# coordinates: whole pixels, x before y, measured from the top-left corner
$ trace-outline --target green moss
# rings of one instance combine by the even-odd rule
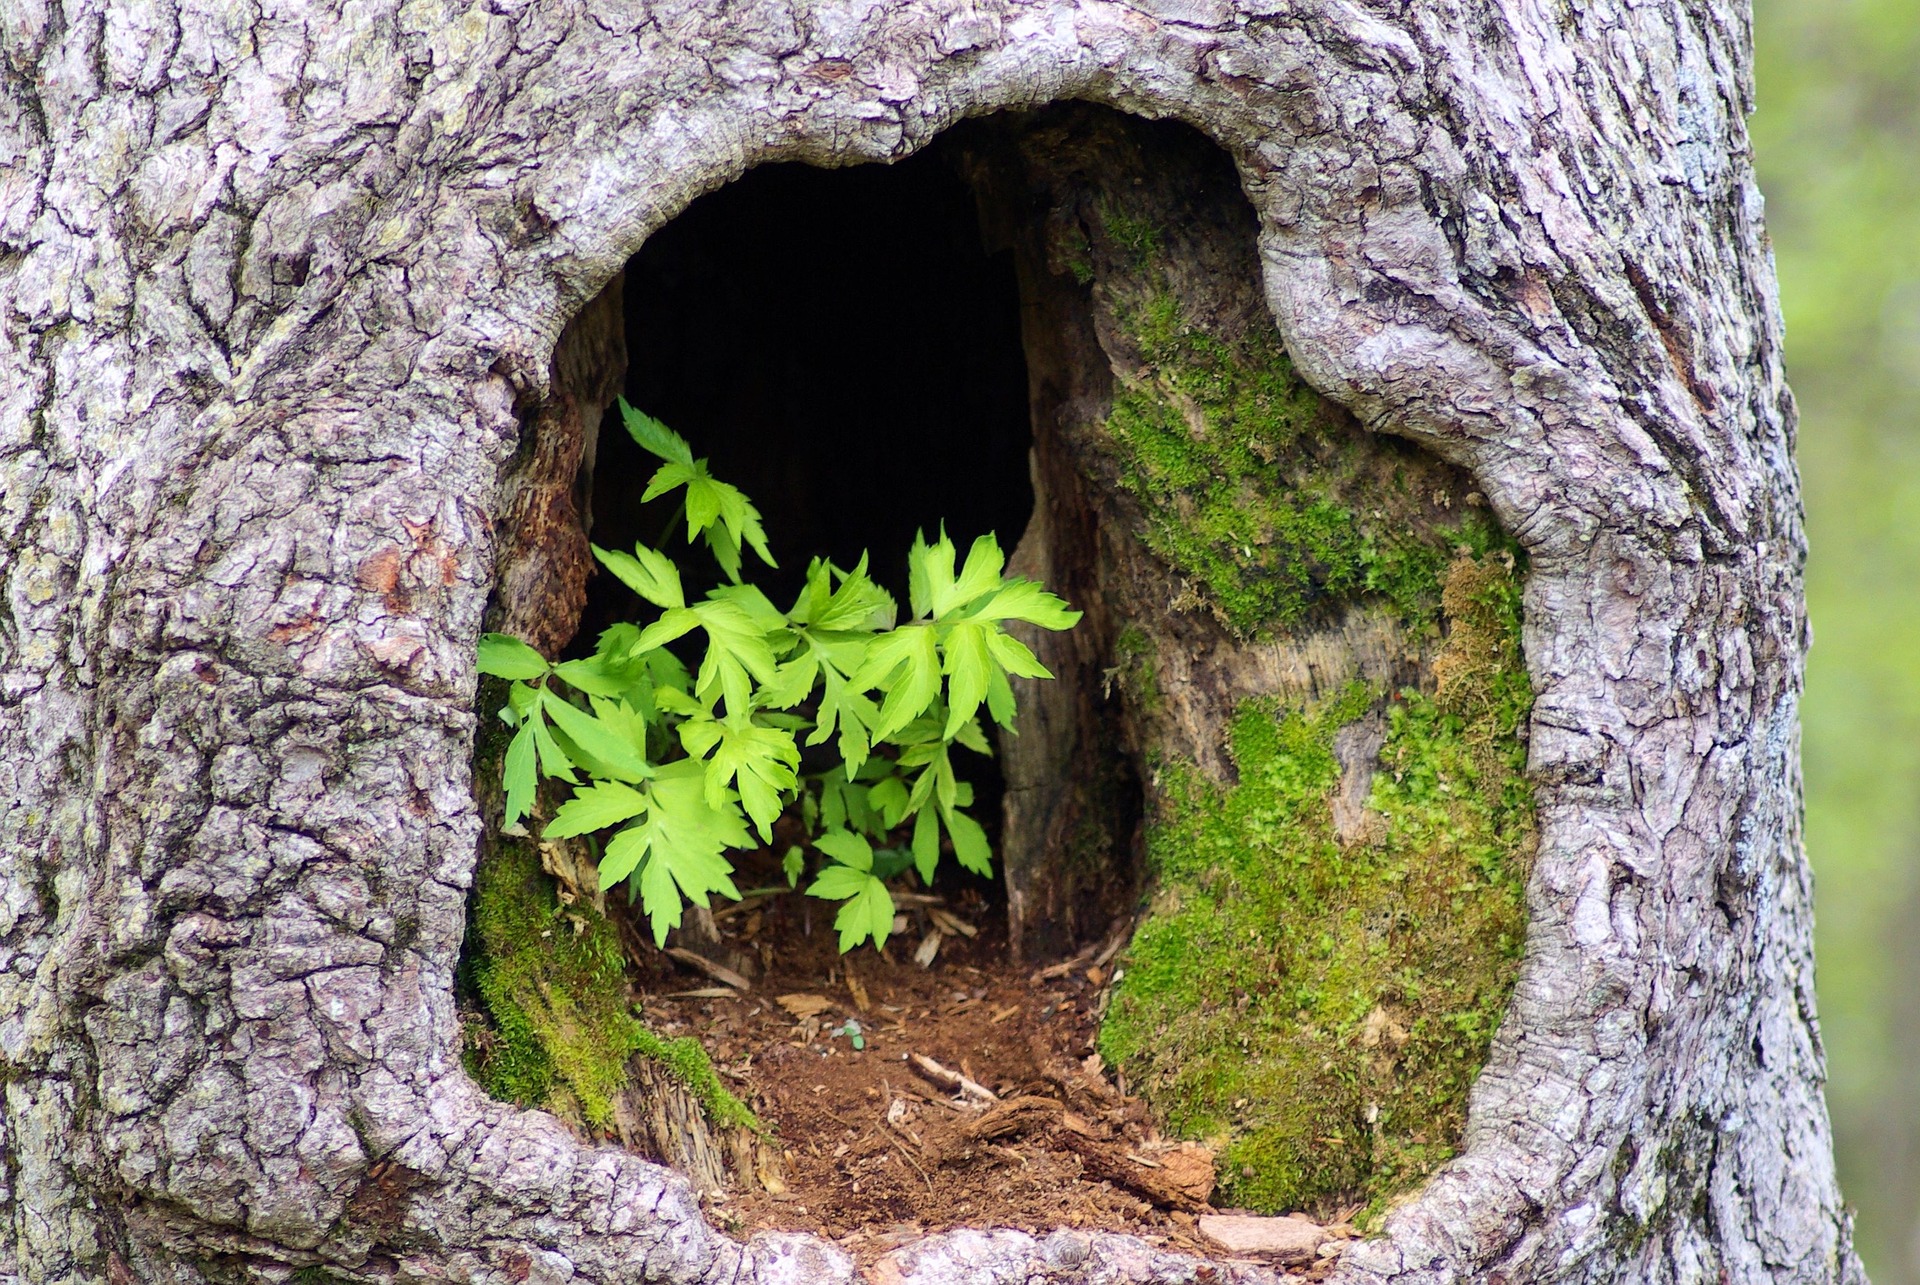
[[[1122,684],[1137,708],[1148,714],[1158,713],[1163,707],[1164,699],[1159,683],[1156,647],[1151,637],[1137,625],[1129,623],[1121,629],[1113,644],[1116,663],[1114,675]]]
[[[563,907],[530,842],[501,842],[490,849],[477,870],[470,931],[470,978],[487,1016],[486,1026],[469,1032],[467,1062],[476,1079],[495,1097],[545,1109],[603,1132],[611,1127],[613,1102],[627,1084],[626,1060],[636,1053],[659,1062],[694,1093],[714,1126],[762,1128],[750,1111],[723,1087],[697,1040],[665,1040],[645,1028],[627,1009],[624,961],[614,926],[588,906]]]
[[[635,1049],[639,1027],[627,1010],[624,961],[613,926],[588,908],[562,907],[531,843],[503,842],[493,847],[477,870],[471,927],[475,942],[472,978],[492,1025],[493,1041],[480,1041],[469,1059],[477,1079],[496,1097],[549,1109],[598,1129],[611,1125],[612,1101],[626,1084],[625,1062]]]
[[[765,1134],[766,1130],[756,1116],[722,1084],[704,1047],[692,1036],[666,1040],[643,1028],[637,1028],[634,1051],[658,1063],[692,1092],[712,1125],[718,1128],[742,1128]]]
[[[1483,513],[1467,510],[1451,523],[1450,538],[1436,542],[1418,533],[1431,524],[1408,520],[1429,498],[1412,493],[1404,468],[1391,467],[1397,448],[1376,441],[1336,414],[1296,373],[1275,332],[1267,328],[1231,343],[1188,321],[1174,295],[1156,286],[1136,305],[1117,308],[1140,352],[1141,371],[1117,391],[1106,428],[1121,467],[1121,484],[1144,503],[1147,545],[1202,590],[1226,624],[1245,636],[1297,624],[1319,605],[1369,596],[1385,599],[1411,625],[1430,625],[1437,614],[1440,575],[1454,543],[1482,552],[1498,543],[1497,528]],[[1157,240],[1109,217],[1108,230],[1123,246],[1151,256]]]
[[[1427,1174],[1456,1149],[1469,1089],[1509,995],[1526,925],[1523,883],[1533,839],[1532,807],[1517,732],[1530,703],[1518,647],[1518,587],[1506,561],[1494,555],[1455,558],[1440,593],[1449,628],[1433,695],[1407,689],[1391,697],[1359,683],[1307,709],[1248,701],[1230,725],[1238,784],[1222,785],[1190,766],[1165,765],[1147,848],[1156,897],[1133,941],[1101,1031],[1101,1051],[1181,1134],[1221,1146],[1219,1202],[1272,1211],[1384,1200]],[[1332,801],[1343,771],[1333,750],[1336,732],[1384,705],[1388,724],[1362,838],[1343,844],[1334,831]]]

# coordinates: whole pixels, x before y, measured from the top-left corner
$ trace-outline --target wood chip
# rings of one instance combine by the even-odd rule
[[[1019,1012],[1022,1007],[1018,1004],[1013,1004],[994,1012],[989,1018],[989,1024],[997,1025]]]
[[[1201,1233],[1230,1252],[1268,1257],[1283,1263],[1302,1262],[1313,1259],[1327,1238],[1324,1228],[1308,1219],[1296,1216],[1269,1217],[1246,1215],[1208,1215],[1198,1219]]]
[[[750,991],[751,986],[745,977],[724,966],[684,948],[678,947],[668,947],[665,953],[676,960],[706,974],[724,985],[733,987],[742,992]]]
[[[917,1053],[911,1055],[912,1062],[934,1082],[985,1104],[997,1104],[1001,1100],[997,1094],[960,1072],[951,1070],[931,1058]]]
[[[858,976],[849,969],[846,975],[846,983],[855,1005],[859,1012],[864,1013],[868,1012],[870,1008],[870,999],[865,987]]]
[[[987,1141],[1021,1135],[1056,1122],[1063,1111],[1063,1105],[1055,1099],[1029,1095],[1015,1098],[997,1104],[967,1126],[967,1132],[974,1140]]]
[[[936,927],[927,933],[914,953],[913,958],[914,962],[923,969],[930,967],[937,955],[944,938],[940,930]]]
[[[742,998],[739,992],[731,988],[723,987],[707,987],[666,993],[663,998],[731,999],[738,999]]]
[[[963,920],[943,909],[936,907],[928,909],[929,918],[941,929],[951,935],[962,935],[972,939],[977,935],[978,929],[975,925]]]
[[[834,1008],[834,1003],[822,995],[810,993],[790,993],[776,997],[777,1004],[797,1019],[815,1017]]]

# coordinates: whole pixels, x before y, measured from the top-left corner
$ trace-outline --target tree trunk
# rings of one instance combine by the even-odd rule
[[[228,4],[115,6],[81,3],[10,8],[0,89],[0,537],[7,594],[0,624],[0,1082],[0,1280],[349,1280],[850,1280],[841,1251],[799,1235],[733,1241],[708,1226],[684,1177],[484,1096],[463,1069],[453,986],[482,826],[473,786],[476,633],[537,512],[559,513],[570,466],[526,434],[598,398],[554,354],[559,337],[648,235],[698,195],[769,159],[839,164],[902,157],[960,118],[1075,99],[1192,124],[1229,152],[1258,219],[1260,289],[1294,369],[1368,430],[1413,440],[1471,484],[1527,555],[1524,649],[1533,692],[1527,761],[1538,819],[1525,958],[1452,1160],[1339,1262],[1337,1281],[1859,1280],[1832,1164],[1812,988],[1809,886],[1799,839],[1800,521],[1774,289],[1741,117],[1751,107],[1744,8],[1465,0],[1455,5],[977,0],[951,6],[375,3],[254,12]],[[1118,771],[1149,737],[1220,773],[1220,702],[1245,687],[1202,671],[1259,650],[1206,612],[1155,608],[1157,654],[1190,665],[1160,719],[1069,709],[1044,749],[1077,780]],[[956,1232],[895,1251],[876,1280],[1193,1279],[1197,1266],[1125,1237]],[[1054,415],[1036,441],[1047,518],[1022,558],[1076,583],[1155,552],[1149,503],[1084,532],[1084,413]],[[1088,301],[1032,280],[1058,360],[1035,360],[1037,406],[1132,369],[1098,302],[1125,294],[1118,256]],[[1012,783],[1043,841],[1108,812],[1100,799],[1047,792],[1059,769],[1036,757]],[[1112,892],[1041,866],[1022,915],[1078,905],[1069,936],[1117,904]],[[1248,264],[1224,262],[1204,298],[1258,311]],[[1363,718],[1336,748],[1358,779],[1373,754]],[[1080,668],[1120,647],[1101,610]],[[1346,616],[1346,654],[1368,655],[1365,621]],[[537,574],[571,584],[578,543]]]

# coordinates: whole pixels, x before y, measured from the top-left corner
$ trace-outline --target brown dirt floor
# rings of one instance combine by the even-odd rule
[[[830,904],[792,894],[753,899],[717,910],[718,941],[680,940],[751,979],[740,993],[630,937],[630,953],[643,963],[639,1001],[648,1025],[661,1036],[697,1035],[724,1080],[772,1131],[781,1152],[777,1189],[735,1192],[709,1204],[715,1221],[739,1234],[772,1229],[810,1231],[836,1241],[864,1262],[923,1234],[955,1227],[1011,1227],[1042,1234],[1061,1226],[1131,1233],[1173,1250],[1218,1255],[1195,1227],[1212,1186],[1213,1158],[1202,1148],[1161,1138],[1143,1102],[1125,1095],[1100,1063],[1093,1044],[1117,941],[1046,968],[1015,968],[1009,960],[1002,911],[974,888],[901,906],[909,921],[880,954],[867,945],[839,955]],[[960,1091],[914,1061],[918,1056],[965,1076],[996,1096],[997,1103]],[[925,968],[911,957],[944,921],[938,953]],[[1298,1270],[1318,1279],[1335,1261],[1325,1258]],[[857,1023],[864,1048],[856,1049],[848,1023]]]

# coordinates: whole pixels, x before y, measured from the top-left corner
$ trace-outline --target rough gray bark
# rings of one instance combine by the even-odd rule
[[[0,1275],[63,1281],[274,1279],[318,1263],[342,1279],[838,1280],[851,1272],[838,1250],[789,1236],[737,1245],[708,1227],[682,1178],[482,1098],[460,1070],[451,985],[474,850],[472,648],[492,579],[517,406],[548,399],[555,338],[648,234],[699,193],[774,158],[837,164],[901,156],[959,117],[1073,97],[1191,122],[1229,150],[1260,216],[1266,295],[1301,371],[1368,424],[1412,436],[1467,472],[1530,551],[1528,658],[1539,695],[1531,742],[1543,822],[1530,948],[1514,1003],[1477,1090],[1465,1153],[1341,1263],[1340,1281],[1858,1280],[1829,1154],[1797,808],[1802,536],[1772,278],[1741,118],[1751,105],[1745,9],[1729,3],[1277,0],[982,0],[924,5],[383,1],[266,10],[231,0],[22,2],[0,12],[0,533],[6,589],[0,641],[0,1056],[5,1057]],[[1191,1280],[1197,1268],[1120,1238],[960,1233],[899,1251],[876,1279]]]

